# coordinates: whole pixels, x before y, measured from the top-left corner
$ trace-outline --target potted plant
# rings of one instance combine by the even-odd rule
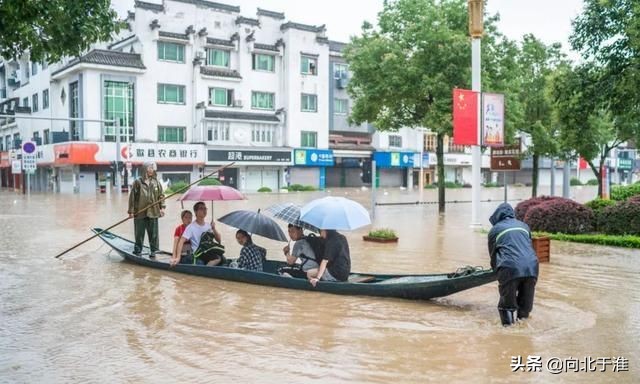
[[[381,229],[375,229],[370,231],[368,235],[363,236],[363,240],[368,241],[383,243],[388,243],[397,242],[398,238],[394,230],[390,229],[383,228]]]

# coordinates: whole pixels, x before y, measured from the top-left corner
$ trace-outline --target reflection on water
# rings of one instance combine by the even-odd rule
[[[553,380],[559,382],[639,382],[640,296],[638,250],[553,242],[551,263],[542,265],[532,319],[511,329],[500,328],[496,307],[498,296],[495,283],[429,302],[359,297],[348,297],[248,285],[157,271],[127,264],[98,241],[91,241],[56,261],[52,256],[89,236],[92,225],[106,227],[126,216],[126,197],[33,195],[29,198],[0,191],[0,382],[207,382],[314,383],[369,382],[373,383],[442,381],[461,382],[537,382]],[[485,235],[470,229],[470,203],[448,204],[446,216],[439,216],[435,204],[378,206],[373,227],[391,227],[400,234],[399,244],[364,243],[360,238],[368,229],[346,233],[351,246],[353,270],[365,272],[413,273],[449,272],[463,265],[488,265]],[[544,366],[540,373],[510,372],[511,356],[552,358],[625,356],[631,372],[613,373],[586,372],[551,375]],[[215,218],[238,209],[255,209],[286,201],[302,203],[326,193],[250,195],[248,201],[214,202]],[[167,218],[161,219],[161,248],[171,249],[173,228],[179,223],[180,203],[172,201],[168,204]],[[416,202],[421,198],[416,191],[381,190],[377,202]],[[486,219],[503,196],[500,189],[484,191],[482,209]],[[367,190],[334,190],[329,193],[353,198],[368,207],[372,198]],[[234,229],[218,224],[230,256],[238,255],[239,247],[233,239]],[[282,258],[282,243],[256,237],[256,242],[268,249],[268,258]],[[580,202],[592,199],[596,190],[585,187],[571,191]],[[469,201],[470,190],[448,191],[447,200]],[[114,231],[132,238],[132,222],[126,222]],[[527,197],[528,189],[509,190],[512,201]],[[422,197],[427,202],[436,200],[436,191],[425,191]]]

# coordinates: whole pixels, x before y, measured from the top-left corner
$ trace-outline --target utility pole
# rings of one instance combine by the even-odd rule
[[[481,41],[483,34],[483,24],[484,0],[468,0],[469,26],[469,31],[472,38],[472,42],[471,46],[472,52],[472,90],[480,95],[481,89]],[[481,97],[478,97],[477,136],[478,143],[472,147],[472,214],[471,227],[477,227],[481,226],[480,219],[480,192],[482,159],[481,150],[481,110],[482,102]]]

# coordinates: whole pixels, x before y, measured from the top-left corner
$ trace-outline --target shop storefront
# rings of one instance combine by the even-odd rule
[[[411,187],[409,180],[410,172],[412,172],[414,164],[414,152],[375,152],[372,159],[376,162],[376,184],[380,187]]]
[[[289,184],[311,185],[319,189],[325,189],[326,185],[326,179],[327,167],[332,167],[334,164],[334,156],[332,150],[314,149],[308,149],[295,149],[293,158],[294,162],[294,166],[289,171]]]
[[[244,191],[254,192],[264,187],[276,191],[286,185],[286,178],[287,170],[292,164],[292,151],[288,149],[280,149],[258,150],[241,148],[237,149],[217,149],[208,148],[205,174],[221,166],[225,166],[233,162],[233,164],[224,169],[218,177],[222,183]]]
[[[370,176],[370,169],[372,150],[365,150],[333,149],[334,159],[334,166],[326,169],[326,187],[362,187],[371,183]]]

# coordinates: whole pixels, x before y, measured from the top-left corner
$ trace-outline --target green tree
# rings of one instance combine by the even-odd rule
[[[519,100],[525,113],[519,130],[531,136],[532,144],[527,151],[532,157],[533,166],[532,171],[532,197],[537,196],[539,168],[539,158],[543,156],[556,156],[559,151],[556,138],[556,127],[552,118],[552,105],[547,93],[548,84],[554,70],[565,61],[564,55],[560,52],[561,47],[558,43],[550,45],[546,45],[530,33],[523,37],[518,61],[520,68]]]
[[[117,14],[110,6],[110,0],[0,0],[0,55],[7,58],[17,57],[28,51],[31,62],[46,60],[52,62],[58,61],[62,56],[75,56],[95,42],[108,40],[113,34],[118,32],[120,24],[117,20]]]
[[[601,92],[603,69],[592,64],[585,64],[575,68],[567,66],[561,69],[554,75],[550,91],[554,104],[555,109],[554,113],[559,123],[560,143],[565,148],[570,148],[587,161],[598,181],[598,195],[602,195],[602,187],[601,168],[595,164],[604,164],[611,150],[623,142],[630,139],[632,134],[625,129],[626,124],[618,124],[611,111],[608,97]]]
[[[470,88],[471,75],[470,70],[471,58],[470,39],[468,35],[468,23],[467,4],[465,0],[400,0],[396,1],[385,1],[383,9],[379,14],[377,28],[367,22],[363,24],[362,35],[352,39],[345,52],[352,76],[348,88],[350,95],[355,99],[350,120],[355,123],[370,122],[380,131],[394,131],[404,127],[427,127],[436,133],[437,141],[436,149],[439,196],[439,211],[443,212],[445,208],[444,167],[443,141],[445,136],[452,133],[452,88]],[[495,17],[486,21],[487,38],[483,42],[492,48],[486,50],[484,57],[495,52],[508,51],[507,46],[494,47],[497,36],[495,29]],[[491,62],[502,63],[501,59],[491,58]]]

